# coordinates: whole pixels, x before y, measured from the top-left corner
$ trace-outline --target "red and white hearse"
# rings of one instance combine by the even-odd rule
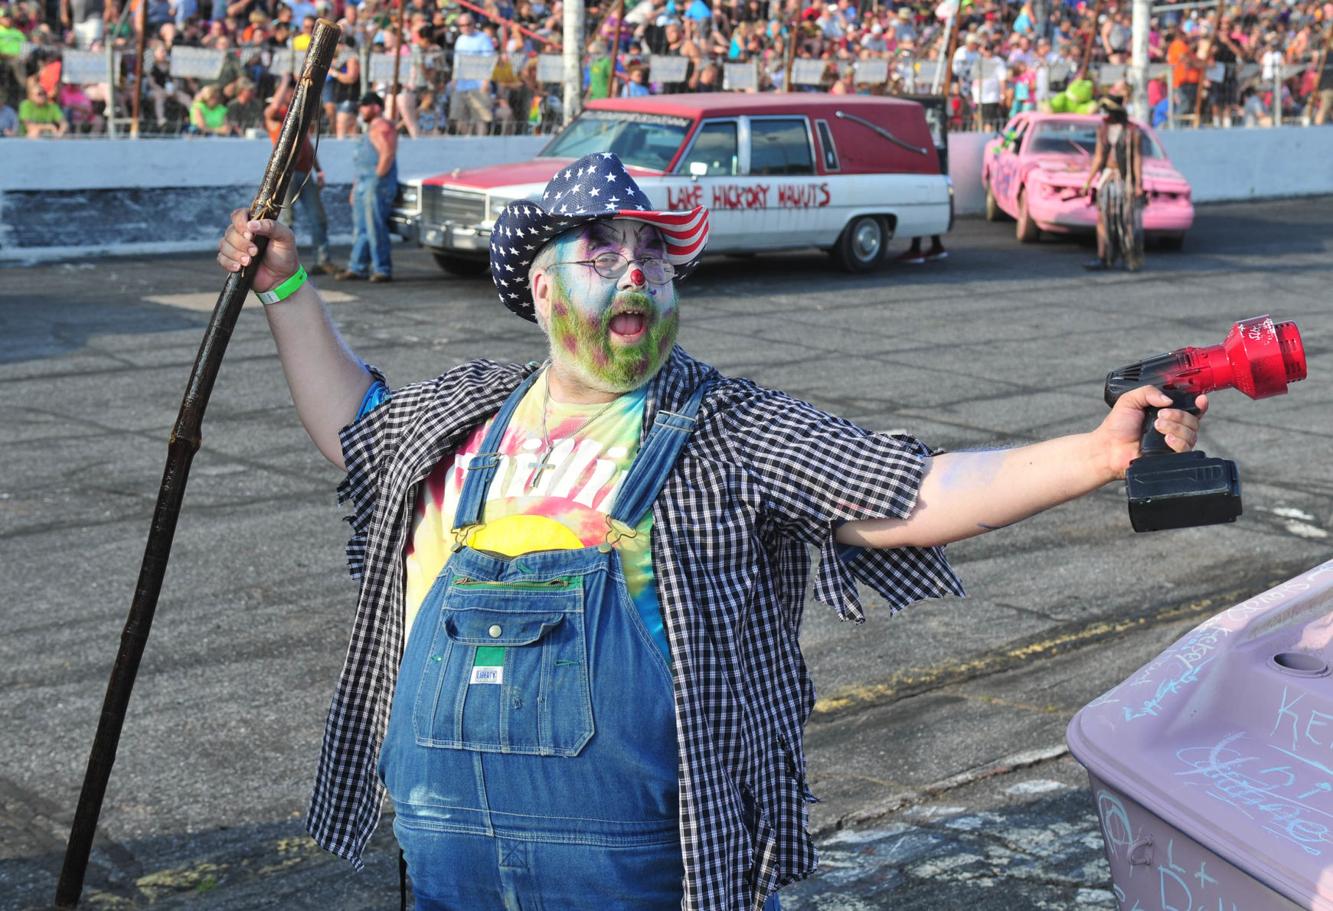
[[[841,267],[858,273],[878,266],[893,235],[924,236],[948,232],[953,220],[952,186],[944,173],[945,137],[927,123],[927,109],[915,101],[891,98],[797,93],[777,94],[701,93],[601,100],[592,103],[534,159],[404,181],[391,219],[396,233],[431,250],[442,269],[455,274],[479,274],[487,268],[491,225],[505,205],[519,197],[538,201],[545,184],[560,168],[588,153],[608,151],[618,154],[652,202],[662,210],[687,210],[700,203],[710,208],[710,252],[735,254],[813,247],[828,250]]]

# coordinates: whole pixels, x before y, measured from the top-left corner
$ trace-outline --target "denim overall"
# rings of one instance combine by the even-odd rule
[[[477,524],[487,488],[496,473],[501,436],[535,373],[503,405],[467,472],[454,520],[455,551],[427,594],[406,646],[378,770],[395,805],[394,830],[406,859],[418,911],[568,911],[591,908],[677,911],[683,896],[678,808],[677,751],[671,672],[628,593],[616,541],[632,531],[651,507],[692,430],[705,387],[701,384],[680,414],[660,411],[615,499],[606,542],[597,547],[535,552],[508,559],[460,543]],[[502,681],[489,683],[497,668],[474,666],[478,648],[503,647]]]
[[[392,275],[389,228],[389,218],[398,188],[396,157],[388,173],[382,177],[375,174],[380,154],[366,133],[360,140],[353,157],[355,178],[352,209],[354,236],[348,267],[350,271],[363,275],[369,270],[377,274]]]

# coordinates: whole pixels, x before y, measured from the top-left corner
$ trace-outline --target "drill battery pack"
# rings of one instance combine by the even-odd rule
[[[1142,532],[1234,522],[1243,512],[1239,476],[1235,461],[1209,457],[1201,451],[1196,451],[1144,456],[1132,462],[1126,473],[1126,490],[1132,527],[1137,532]]]

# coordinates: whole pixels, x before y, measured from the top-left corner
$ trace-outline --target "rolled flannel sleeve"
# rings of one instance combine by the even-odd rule
[[[351,504],[352,512],[344,517],[352,529],[346,550],[349,572],[353,579],[360,579],[364,570],[367,536],[377,499],[378,468],[381,463],[385,420],[387,409],[380,407],[391,398],[386,378],[376,367],[365,365],[373,379],[354,422],[340,431],[340,441],[347,473],[337,490],[338,504]]]
[[[908,517],[915,505],[929,450],[923,443],[908,435],[873,432],[781,393],[765,392],[748,402],[736,429],[736,456],[759,491],[765,516],[779,531],[817,550],[820,556],[814,579],[815,597],[835,608],[842,619],[865,620],[856,581],[864,582],[883,597],[894,612],[925,598],[965,594],[941,547],[882,550],[847,547],[836,542],[837,527],[848,521]]]

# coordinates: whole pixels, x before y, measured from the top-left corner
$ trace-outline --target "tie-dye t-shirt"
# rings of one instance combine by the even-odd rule
[[[607,521],[617,493],[638,450],[646,394],[644,389],[621,396],[609,405],[561,403],[546,398],[546,374],[541,375],[523,398],[505,431],[500,447],[501,462],[488,490],[482,512],[483,527],[469,542],[472,546],[513,556],[524,552],[597,546],[607,539]],[[454,547],[453,521],[467,463],[479,451],[491,421],[475,429],[455,455],[442,461],[422,483],[406,557],[405,629],[409,631],[423,601]],[[653,580],[649,542],[653,516],[650,510],[636,529],[636,536],[621,538],[618,545],[627,589],[655,642],[669,661],[669,650]],[[543,406],[551,449],[546,470],[537,471],[544,448]]]

